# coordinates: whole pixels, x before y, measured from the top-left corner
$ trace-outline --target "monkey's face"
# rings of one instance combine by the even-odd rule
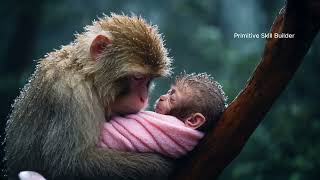
[[[113,104],[111,104],[111,110],[112,114],[117,115],[122,115],[136,113],[143,109],[147,106],[148,102],[149,88],[152,78],[146,75],[138,74],[134,75],[131,75],[127,77],[119,82],[120,84],[124,84],[121,88],[119,95],[118,95]]]
[[[160,96],[158,100],[156,102],[154,107],[155,111],[156,112],[162,114],[167,114],[181,103],[183,99],[183,92],[179,90],[176,86],[172,86],[170,90],[165,94]]]

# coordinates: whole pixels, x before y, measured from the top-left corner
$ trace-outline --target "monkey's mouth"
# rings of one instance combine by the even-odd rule
[[[161,110],[160,105],[156,104],[154,110],[156,111],[154,112],[161,113],[162,112],[162,108]]]

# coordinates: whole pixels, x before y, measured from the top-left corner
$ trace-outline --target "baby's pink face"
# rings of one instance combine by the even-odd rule
[[[182,97],[182,93],[174,86],[172,86],[172,88],[165,94],[160,96],[158,100],[156,102],[154,106],[155,112],[162,114],[168,114],[172,108],[177,106],[177,104],[181,101]]]

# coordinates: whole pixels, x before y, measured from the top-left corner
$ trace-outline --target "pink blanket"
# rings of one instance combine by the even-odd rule
[[[134,114],[128,115],[125,117],[113,117],[111,121],[104,123],[100,143],[102,147],[107,147],[107,148],[125,151],[146,152],[156,152],[170,157],[175,158],[185,155],[189,151],[191,151],[203,136],[203,133],[185,126],[180,120],[172,116],[164,115],[149,111],[145,111]]]

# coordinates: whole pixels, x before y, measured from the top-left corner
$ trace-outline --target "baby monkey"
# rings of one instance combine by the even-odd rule
[[[101,146],[117,150],[139,152],[155,152],[173,158],[178,158],[186,154],[193,149],[198,142],[203,136],[205,132],[215,124],[226,107],[226,98],[221,85],[217,82],[209,75],[205,73],[195,74],[189,74],[183,73],[176,78],[174,83],[169,91],[165,94],[159,97],[154,106],[155,112],[147,111],[142,111],[136,114],[131,114],[123,117],[119,116],[112,117],[111,121],[104,124],[101,137]]]

